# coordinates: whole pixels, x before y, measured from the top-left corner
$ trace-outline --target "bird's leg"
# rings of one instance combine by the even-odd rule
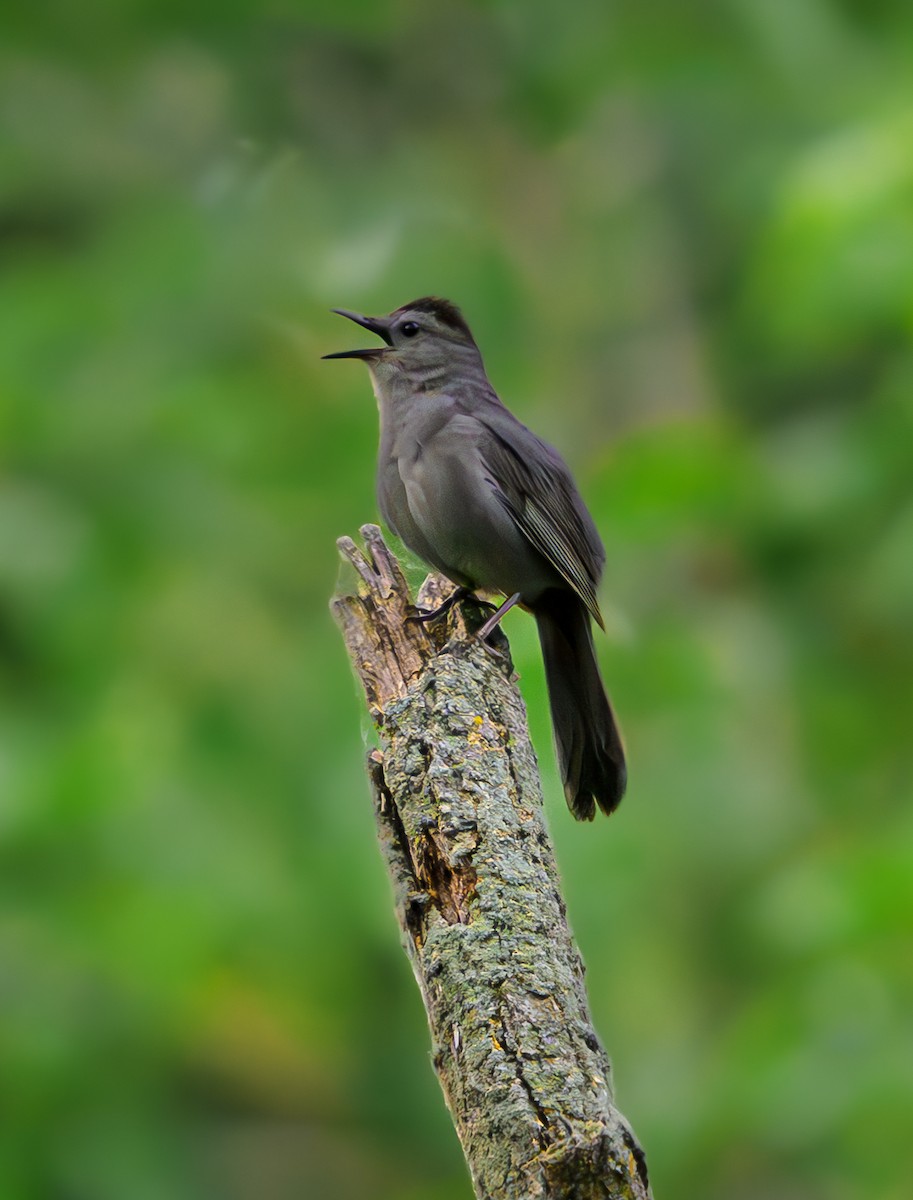
[[[471,594],[471,589],[462,585],[457,587],[445,601],[435,609],[408,616],[407,620],[424,624],[443,616],[458,602]]]
[[[480,628],[476,633],[476,637],[484,643],[493,630],[500,622],[502,618],[514,605],[518,603],[522,594],[518,592],[514,594],[505,601]]]

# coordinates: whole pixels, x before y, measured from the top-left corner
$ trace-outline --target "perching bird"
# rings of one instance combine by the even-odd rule
[[[340,309],[333,310],[380,336],[385,345],[324,356],[362,359],[369,369],[381,416],[377,492],[382,518],[406,546],[464,590],[483,589],[503,593],[508,599],[478,633],[485,638],[508,609],[517,603],[535,615],[543,654],[558,761],[568,805],[576,819],[592,820],[597,804],[608,815],[618,806],[626,786],[625,758],[617,726],[598,671],[591,631],[591,617],[604,627],[595,594],[606,556],[592,519],[561,456],[513,416],[498,397],[486,375],[480,351],[459,309],[447,300],[425,296],[379,319]]]

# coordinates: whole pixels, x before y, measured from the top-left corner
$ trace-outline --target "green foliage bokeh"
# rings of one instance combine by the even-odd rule
[[[462,304],[504,400],[569,459],[606,540],[604,670],[629,743],[631,792],[612,821],[575,826],[560,799],[533,623],[520,613],[507,620],[537,746],[573,924],[586,959],[594,1018],[614,1057],[618,1100],[644,1141],[658,1197],[902,1200],[913,1172],[913,955],[913,9],[897,0],[657,0],[653,3],[442,2],[88,2],[7,13],[0,61],[0,1193],[11,1200],[468,1198],[471,1189],[428,1059],[423,1013],[396,935],[361,768],[368,727],[327,603],[336,583],[335,537],[372,519],[376,414],[363,368],[318,357],[357,344],[330,306],[380,313],[430,291]]]

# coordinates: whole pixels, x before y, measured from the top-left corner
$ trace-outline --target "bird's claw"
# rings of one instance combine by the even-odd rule
[[[445,615],[457,602],[470,594],[470,589],[459,585],[438,607],[430,610],[417,610],[415,614],[411,614],[406,617],[406,621],[425,624]]]

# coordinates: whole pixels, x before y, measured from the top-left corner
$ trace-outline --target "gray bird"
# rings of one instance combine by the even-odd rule
[[[377,493],[382,518],[407,547],[458,585],[454,599],[476,588],[502,593],[508,599],[478,633],[485,639],[507,610],[517,603],[535,615],[543,654],[558,761],[569,809],[578,820],[592,820],[597,804],[608,815],[618,806],[626,786],[626,766],[619,732],[598,671],[591,631],[591,616],[604,628],[596,593],[606,554],[592,519],[561,456],[514,417],[497,396],[486,375],[480,351],[459,309],[447,300],[426,296],[378,319],[342,309],[332,310],[380,336],[385,345],[324,356],[362,359],[369,370],[381,417]]]

